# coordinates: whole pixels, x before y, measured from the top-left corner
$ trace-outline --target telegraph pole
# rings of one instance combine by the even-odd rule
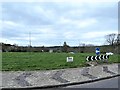
[[[80,40],[77,41],[79,41],[78,45],[79,43],[78,48],[79,51],[77,52],[80,53]]]
[[[62,52],[62,48],[61,43],[60,41],[60,54]]]
[[[31,32],[29,32],[29,44],[31,48]]]
[[[79,44],[79,54],[80,52],[80,42]]]
[[[31,32],[29,32],[29,52],[31,52]]]

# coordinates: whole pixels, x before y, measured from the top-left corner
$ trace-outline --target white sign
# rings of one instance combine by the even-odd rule
[[[73,57],[67,57],[67,62],[73,62]]]
[[[113,53],[111,52],[107,52],[106,55],[113,55]]]

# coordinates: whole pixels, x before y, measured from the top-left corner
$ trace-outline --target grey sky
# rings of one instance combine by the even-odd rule
[[[104,36],[111,33],[118,33],[118,1],[116,0],[106,0],[99,2],[93,2],[96,0],[84,0],[86,1],[80,0],[82,1],[76,0],[78,1],[72,0],[70,3],[68,0],[64,0],[56,2],[57,1],[51,0],[45,2],[46,0],[38,2],[36,2],[32,1],[32,4],[29,0],[29,2],[22,2],[24,1],[18,2],[3,2],[1,3],[2,17],[0,17],[0,23],[2,26],[1,31],[2,29],[2,38],[0,38],[1,43],[2,42],[21,45],[28,45],[29,43],[29,32],[31,32],[31,37],[32,45],[35,46],[50,46],[59,45],[65,41],[71,46],[75,46],[79,45],[79,43],[93,44],[97,45],[101,45],[105,43],[105,38]]]

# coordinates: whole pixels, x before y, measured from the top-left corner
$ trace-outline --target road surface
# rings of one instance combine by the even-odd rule
[[[65,87],[63,88],[118,88],[120,85],[120,83],[118,83],[118,79],[120,79],[120,75],[119,77],[116,77],[108,79],[98,81],[91,83],[81,84],[77,85],[73,85]],[[119,84],[119,85],[118,86],[118,84]]]

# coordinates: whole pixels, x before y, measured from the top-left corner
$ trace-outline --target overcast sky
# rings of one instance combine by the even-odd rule
[[[107,35],[111,33],[118,33],[118,0],[96,0],[96,3],[95,0],[75,0],[63,0],[59,1],[51,0],[47,1],[45,0],[37,2],[36,2],[32,1],[24,2],[25,1],[17,2],[2,2],[0,12],[1,10],[2,15],[0,18],[0,25],[2,25],[2,37],[0,37],[0,41],[6,43],[22,45],[27,46],[25,45],[29,45],[29,34],[31,31],[31,41],[32,46],[55,46],[62,45],[65,40],[69,46],[77,46],[82,43],[89,44],[99,45],[103,45],[105,42],[105,35]]]

